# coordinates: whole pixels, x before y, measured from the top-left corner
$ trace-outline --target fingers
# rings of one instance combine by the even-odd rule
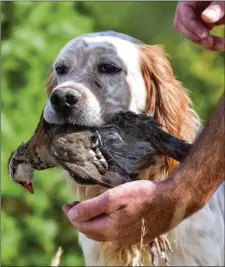
[[[68,213],[66,213],[71,222],[74,221],[84,221],[89,220],[99,215],[105,214],[113,211],[117,209],[119,204],[118,201],[114,201],[115,198],[114,189],[110,189],[101,195],[97,197],[82,202],[71,208],[69,207],[64,207],[64,210]]]
[[[70,209],[79,203],[79,201],[75,201],[70,204],[67,204],[63,206],[63,210],[65,214],[66,215],[67,215]]]
[[[201,16],[204,22],[205,21],[207,23],[216,23],[218,22],[224,17],[225,13],[225,2],[221,2],[223,1],[219,2],[212,2],[203,12]]]
[[[215,51],[224,51],[225,49],[225,38],[214,36],[212,36],[213,40],[213,44],[210,48],[210,50]]]
[[[97,241],[107,241],[109,238],[109,233],[108,228],[110,227],[107,227],[108,223],[107,224],[108,216],[106,215],[101,215],[103,216],[94,217],[96,218],[86,221],[81,221],[83,222],[77,221],[71,221],[71,222],[75,228],[76,227],[78,231],[84,234],[90,238]]]
[[[201,40],[201,38],[197,35],[188,29],[182,21],[181,21],[179,25],[179,30],[182,34],[185,37],[194,42],[200,42]]]
[[[71,223],[76,227],[78,231],[84,234],[89,238],[96,241],[108,241],[113,242],[119,244],[133,244],[137,243],[140,239],[141,233],[141,222],[134,221],[131,223],[122,222],[122,220],[118,220],[119,217],[113,219],[111,215],[103,215],[105,216],[100,216],[88,221],[78,222]],[[124,213],[121,211],[116,211],[116,213]],[[131,235],[134,233],[135,231],[135,235]]]
[[[198,37],[200,41],[208,37],[209,33],[208,29],[202,22],[198,20],[195,10],[196,4],[196,2],[180,2],[178,5],[174,22],[174,27],[189,39],[192,40],[197,37]],[[184,27],[186,30],[186,32],[184,32]]]
[[[201,13],[202,20],[197,16],[197,12],[199,7],[196,5],[200,2],[196,1],[194,2],[180,2],[177,7],[174,23],[174,27],[179,31],[187,38],[195,43],[203,46],[207,49],[215,51],[224,51],[225,47],[224,46],[224,38],[214,36],[210,35],[210,30],[216,25],[224,24],[225,22],[224,12],[225,6],[225,2],[212,2],[209,6],[204,9],[204,5],[202,10],[205,10]]]

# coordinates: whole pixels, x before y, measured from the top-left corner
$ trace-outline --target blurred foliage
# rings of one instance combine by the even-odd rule
[[[76,231],[65,218],[61,208],[64,203],[74,200],[72,195],[68,194],[68,188],[65,184],[62,171],[52,170],[35,173],[34,187],[36,191],[35,195],[31,195],[10,180],[7,169],[7,162],[10,154],[22,141],[26,141],[32,135],[46,101],[47,97],[44,91],[45,77],[58,52],[66,42],[79,35],[84,33],[111,29],[129,34],[149,44],[162,43],[170,57],[176,75],[191,92],[191,97],[199,114],[203,120],[207,120],[224,89],[224,61],[223,54],[215,52],[209,52],[186,40],[178,33],[174,29],[172,25],[176,4],[176,2],[19,2],[1,2],[2,42],[1,52],[2,56],[1,82],[2,94],[2,112],[1,116],[2,128],[1,174],[2,178],[2,227],[1,231],[2,251],[2,266],[45,266],[49,264],[59,245],[63,246],[64,252],[61,262],[61,266],[74,266],[83,265],[82,254],[78,244]],[[218,28],[214,33],[222,35],[224,28]]]

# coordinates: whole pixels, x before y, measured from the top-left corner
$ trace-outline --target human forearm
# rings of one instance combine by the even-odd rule
[[[175,191],[174,196],[179,198],[183,198],[188,204],[184,213],[184,217],[188,217],[206,204],[218,187],[224,179],[225,175],[225,148],[224,117],[225,101],[223,96],[217,107],[217,108],[212,117],[195,142],[186,160],[174,173],[168,182],[172,183]]]

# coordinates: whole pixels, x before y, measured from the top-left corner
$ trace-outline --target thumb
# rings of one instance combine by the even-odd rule
[[[67,204],[63,205],[63,207],[62,208],[66,216],[67,215],[68,215],[69,210],[73,207],[79,203],[79,201],[75,201],[70,204]]]
[[[67,215],[70,221],[83,221],[91,219],[99,215],[105,214],[109,212],[112,206],[110,203],[113,203],[110,191],[114,189],[110,189],[101,195],[91,199],[81,202],[75,206],[68,210],[68,211]]]
[[[203,21],[205,21],[207,23],[215,23],[219,21],[220,19],[224,17],[225,11],[224,12],[225,6],[225,2],[221,2],[223,1],[219,2],[213,2],[203,11],[201,16],[202,16]]]

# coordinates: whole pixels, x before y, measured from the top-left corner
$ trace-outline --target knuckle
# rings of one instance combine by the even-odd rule
[[[81,204],[83,205],[77,205],[76,207],[76,211],[74,216],[74,212],[71,216],[71,218],[73,221],[81,219],[89,218],[91,214],[90,208],[89,205],[85,204]]]
[[[89,205],[85,204],[80,208],[80,210],[79,212],[78,210],[78,215],[79,217],[79,213],[80,211],[80,217],[84,218],[83,219],[91,217],[91,210]]]
[[[106,204],[108,208],[109,210],[110,208],[111,207],[113,202],[114,202],[114,191],[115,190],[111,189],[107,191],[105,197]]]

